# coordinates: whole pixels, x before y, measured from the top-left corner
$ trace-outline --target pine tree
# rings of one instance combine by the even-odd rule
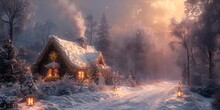
[[[3,46],[1,47],[0,48],[0,83],[6,84],[15,83],[17,80],[19,75],[24,73],[23,72],[24,68],[23,63],[16,59],[17,53],[16,54],[16,49],[13,45],[10,39],[6,39],[4,42]]]
[[[110,56],[111,52],[110,35],[109,30],[110,28],[107,22],[107,20],[105,14],[103,14],[100,25],[99,26],[99,30],[97,34],[98,36],[97,46],[96,44],[98,50],[101,51],[106,60],[107,64],[111,65],[111,54]]]
[[[144,71],[145,71],[146,67],[146,58],[147,52],[150,47],[150,45],[148,45],[143,41],[145,40],[144,37],[144,32],[140,31],[142,30],[137,30],[135,34],[135,36],[133,40],[129,43],[128,47],[130,50],[129,55],[130,53],[131,64],[129,65],[131,65],[129,69],[130,69],[130,74],[139,78]]]
[[[37,86],[36,88],[35,84],[33,80],[33,76],[31,72],[29,71],[30,72],[26,73],[26,76],[24,77],[26,77],[24,82],[21,86],[21,89],[20,90],[23,96],[36,95],[37,91]]]
[[[128,86],[133,87],[137,86],[136,85],[136,83],[132,75],[129,75],[127,79]]]

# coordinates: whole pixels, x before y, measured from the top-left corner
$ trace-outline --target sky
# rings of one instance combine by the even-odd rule
[[[63,8],[71,7],[74,5],[77,11],[82,13],[82,17],[85,18],[87,15],[92,14],[96,20],[96,21],[100,21],[100,18],[103,13],[105,13],[109,22],[110,26],[112,27],[112,31],[120,31],[140,24],[150,29],[155,32],[163,34],[169,32],[168,28],[169,24],[171,18],[177,18],[179,21],[184,15],[184,4],[183,0],[36,0],[35,3],[37,5],[36,12],[35,16],[37,21],[53,20],[61,27],[65,25],[68,27],[73,27],[67,24],[71,25],[71,20],[66,13],[69,10]],[[65,4],[65,6],[60,6],[61,2],[58,1],[66,1],[70,4]]]

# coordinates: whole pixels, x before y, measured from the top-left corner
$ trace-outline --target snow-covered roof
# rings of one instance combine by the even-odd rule
[[[79,43],[66,40],[62,39],[57,36],[53,35],[51,35],[47,45],[46,46],[43,51],[39,56],[35,65],[39,64],[43,58],[46,52],[49,48],[51,44],[55,46],[57,49],[62,58],[66,60],[64,61],[69,64],[66,65],[70,66],[70,68],[74,67],[80,69],[85,69],[91,66],[91,64],[97,61],[101,57],[99,56],[103,57],[102,56],[101,52],[97,51],[94,47],[94,46],[87,45],[86,48],[83,48]]]
[[[53,40],[56,45],[57,43],[57,45],[60,49],[64,55],[64,56],[71,64],[81,68],[90,67],[90,64],[96,61],[99,56],[101,53],[98,51],[92,46],[89,46],[88,44],[87,48],[85,48],[81,47],[78,43],[62,39],[57,36],[52,35],[50,39],[51,40]]]

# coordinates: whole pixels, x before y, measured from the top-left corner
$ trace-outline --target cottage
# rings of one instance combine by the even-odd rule
[[[56,36],[51,36],[46,46],[42,52],[37,59],[35,64],[33,65],[32,69],[33,73],[38,73],[44,77],[45,79],[50,80],[50,79],[54,80],[58,79],[67,73],[72,74],[75,78],[79,79],[90,78],[91,80],[92,74],[92,67],[96,66],[97,67],[100,65],[106,66],[102,55],[101,52],[97,51],[93,46],[83,46],[79,43],[66,40],[60,38]]]

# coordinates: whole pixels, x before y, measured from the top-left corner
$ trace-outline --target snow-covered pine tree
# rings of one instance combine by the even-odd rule
[[[109,30],[110,28],[107,21],[105,14],[103,14],[101,19],[101,23],[100,23],[97,35],[98,35],[98,38],[96,46],[99,51],[101,51],[105,59],[106,59],[106,63],[110,65],[112,65],[111,60],[111,48],[110,35]]]
[[[24,82],[21,86],[21,89],[20,90],[23,96],[37,95],[36,94],[38,89],[37,88],[35,85],[33,78],[33,76],[31,72],[29,70],[26,74],[26,78]]]
[[[17,54],[16,49],[13,45],[10,39],[9,38],[7,39],[3,42],[3,44],[0,48],[0,83],[7,84],[5,85],[10,85],[16,82],[18,78],[19,75],[22,74],[23,74],[24,68],[24,64],[18,60],[16,58]]]
[[[118,70],[117,72],[113,72],[113,78],[112,79],[114,87],[115,86],[120,84],[120,76]]]
[[[134,79],[134,78],[131,74],[129,75],[127,80],[128,86],[133,87],[135,87],[137,85],[135,80]]]

